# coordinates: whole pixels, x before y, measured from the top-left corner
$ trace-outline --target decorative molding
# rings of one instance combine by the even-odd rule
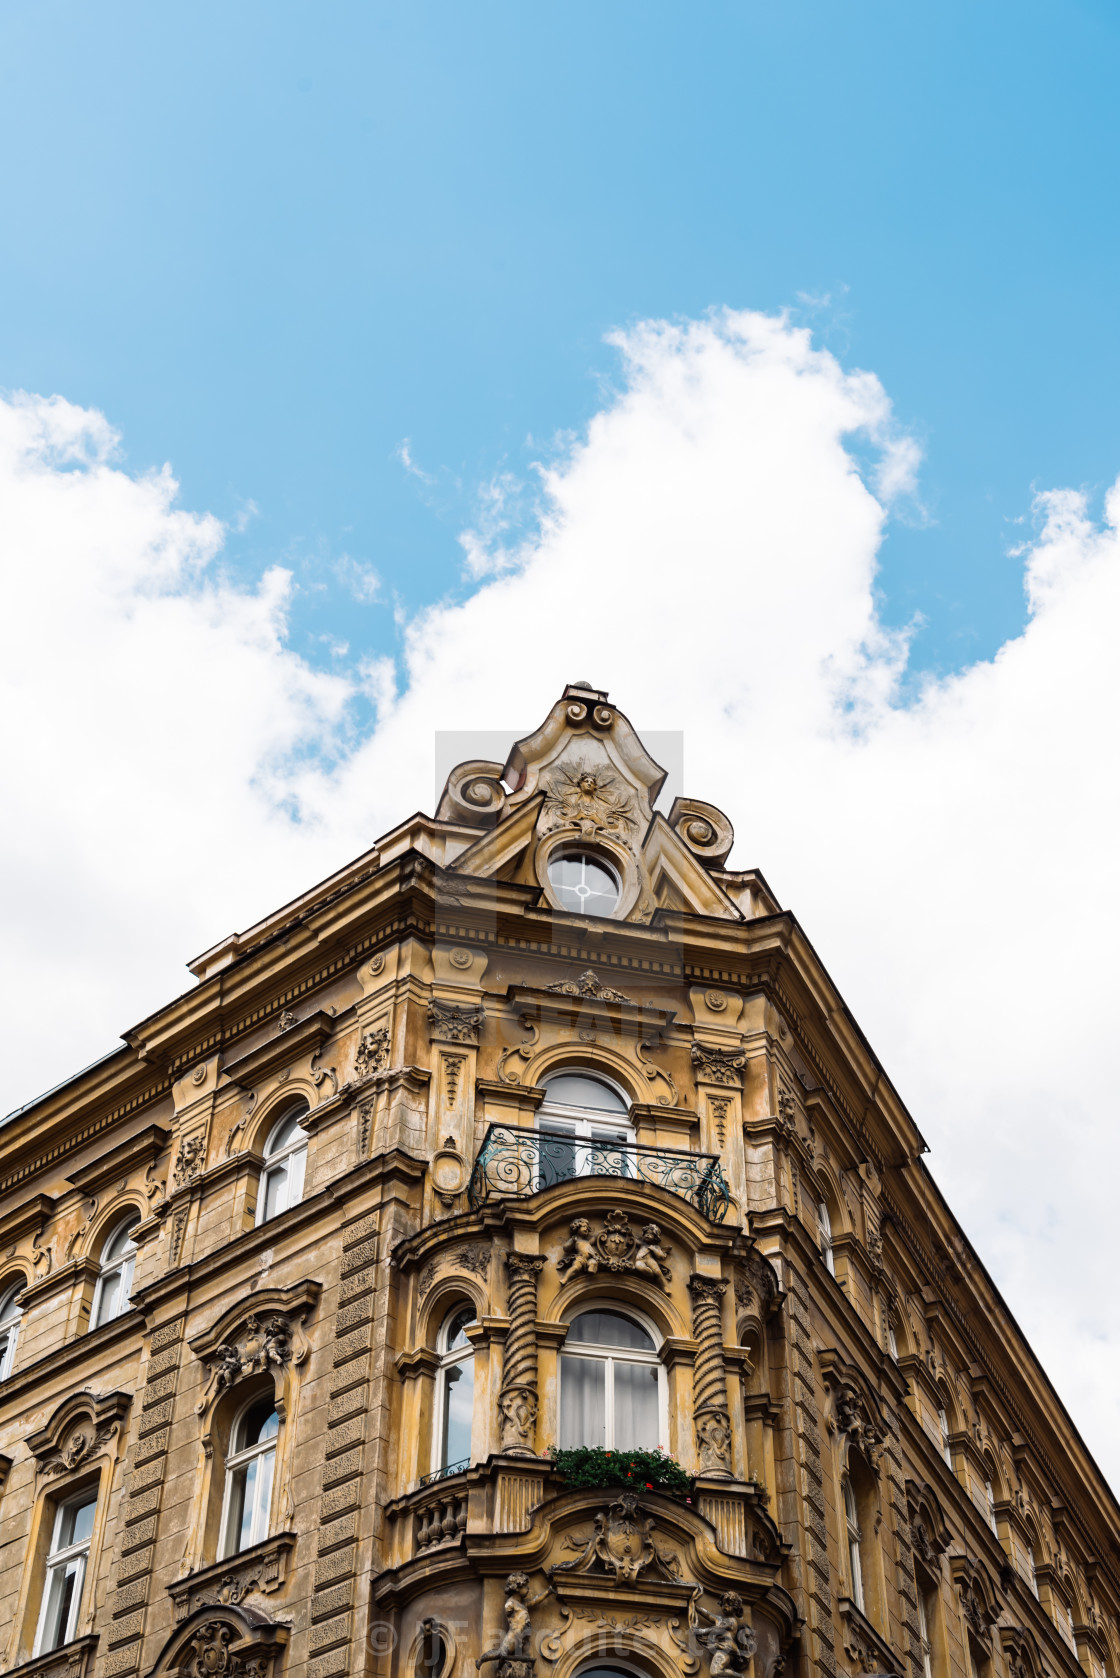
[[[963,1614],[971,1632],[983,1646],[990,1644],[992,1629],[1002,1610],[998,1595],[986,1570],[981,1563],[965,1554],[951,1556],[949,1563],[950,1572],[960,1597]]]
[[[847,1363],[836,1349],[827,1349],[818,1353],[825,1386],[832,1396],[832,1407],[828,1422],[829,1430],[841,1435],[845,1456],[848,1448],[854,1447],[863,1453],[872,1467],[876,1468],[888,1432],[880,1401],[857,1368]]]
[[[502,1451],[516,1455],[533,1455],[538,1407],[538,1379],[536,1329],[538,1276],[545,1262],[543,1257],[510,1251],[507,1256],[510,1329],[505,1347],[502,1382],[498,1400]]]
[[[593,765],[586,761],[574,758],[558,765],[539,780],[544,796],[539,828],[542,836],[567,829],[587,838],[599,833],[612,835],[630,850],[639,821],[637,803],[632,790],[602,763]]]
[[[478,1244],[461,1249],[455,1256],[454,1261],[456,1268],[466,1271],[480,1278],[488,1277],[491,1257],[491,1250],[489,1246]]]
[[[151,1678],[163,1678],[174,1671],[181,1678],[270,1678],[277,1660],[287,1646],[290,1626],[271,1623],[253,1611],[223,1604],[201,1607],[189,1614],[166,1644],[151,1672]]]
[[[485,1021],[485,1011],[482,1005],[463,1006],[434,999],[429,1002],[427,1011],[430,1035],[432,1039],[477,1046],[481,1030]]]
[[[205,1160],[206,1142],[204,1133],[198,1133],[188,1138],[184,1138],[180,1143],[173,1167],[173,1192],[188,1186],[200,1175]]]
[[[746,1054],[744,1049],[724,1049],[694,1042],[691,1046],[691,1061],[697,1081],[741,1088],[743,1071],[746,1064]]]
[[[936,1495],[928,1484],[907,1479],[905,1488],[912,1548],[915,1555],[935,1576],[940,1573],[943,1556],[950,1541],[951,1535]]]
[[[1028,1628],[1013,1625],[999,1627],[999,1639],[1006,1660],[1010,1678],[1047,1678],[1048,1670],[1043,1660],[1039,1645],[1032,1631]]]
[[[593,1239],[590,1221],[583,1217],[572,1218],[569,1227],[571,1232],[554,1264],[566,1283],[581,1274],[597,1274],[600,1270],[637,1275],[650,1280],[663,1289],[668,1289],[672,1275],[668,1263],[672,1249],[661,1245],[661,1227],[651,1222],[642,1227],[640,1238],[631,1230],[628,1214],[616,1208],[605,1216],[603,1229]]]
[[[221,1394],[246,1377],[302,1365],[311,1351],[302,1326],[316,1305],[321,1291],[321,1283],[309,1280],[285,1289],[262,1289],[228,1309],[211,1328],[189,1341],[190,1349],[206,1368],[206,1382],[196,1410],[199,1415],[210,1409]]]
[[[159,1156],[170,1145],[171,1131],[164,1125],[151,1123],[129,1138],[102,1152],[95,1160],[69,1171],[65,1180],[88,1195],[98,1193],[142,1165],[152,1168]],[[8,1232],[0,1225],[0,1241]]]
[[[119,1391],[101,1395],[85,1390],[62,1400],[44,1427],[27,1436],[26,1443],[37,1462],[37,1473],[46,1478],[70,1473],[86,1464],[102,1451],[114,1435],[118,1433],[132,1401],[130,1394]]]
[[[17,1674],[22,1678],[92,1678],[95,1657],[100,1639],[99,1634],[93,1633],[9,1669],[12,1678]]]
[[[363,1032],[355,1057],[354,1068],[355,1079],[362,1080],[389,1067],[391,1035],[387,1024]]]
[[[271,1594],[283,1588],[291,1569],[291,1559],[298,1538],[295,1532],[284,1532],[272,1536],[250,1549],[198,1570],[171,1584],[167,1589],[174,1605],[174,1623],[179,1626],[191,1613],[202,1607],[237,1606],[251,1593]]]
[[[604,985],[592,969],[588,968],[574,980],[563,980],[554,982],[544,987],[548,992],[574,997],[585,998],[614,1003],[632,1004],[632,999],[621,992]]]
[[[551,1570],[555,1574],[587,1571],[597,1563],[615,1584],[633,1584],[646,1569],[659,1570],[665,1578],[677,1583],[683,1571],[678,1553],[661,1548],[654,1540],[655,1519],[644,1511],[636,1493],[625,1492],[595,1515],[592,1534],[585,1541],[569,1534],[564,1547],[578,1549],[580,1553],[571,1560],[559,1563]]]
[[[244,1089],[251,1090],[270,1074],[291,1066],[305,1055],[317,1052],[335,1028],[336,1020],[324,1010],[318,1010],[289,1028],[280,1031],[270,1039],[223,1068],[224,1075]]]
[[[692,1304],[693,1328],[698,1347],[694,1373],[694,1422],[701,1473],[722,1479],[731,1478],[732,1440],[723,1349],[722,1298],[727,1286],[725,1279],[694,1273],[688,1283]]]
[[[902,1665],[894,1652],[850,1597],[841,1596],[838,1604],[843,1630],[843,1642],[844,1650],[856,1674],[881,1675],[901,1675]]]

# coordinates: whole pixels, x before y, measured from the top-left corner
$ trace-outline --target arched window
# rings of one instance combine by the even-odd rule
[[[538,1189],[579,1176],[631,1176],[625,1144],[634,1140],[626,1098],[616,1086],[594,1072],[579,1069],[559,1073],[545,1080],[545,1096],[538,1113],[538,1130],[542,1132]]]
[[[307,1136],[298,1121],[308,1109],[302,1105],[281,1118],[271,1131],[265,1145],[265,1165],[258,1197],[256,1223],[261,1225],[297,1204],[302,1199],[307,1151]]]
[[[931,1593],[925,1587],[921,1578],[916,1577],[918,1622],[921,1645],[924,1678],[934,1678],[933,1649],[931,1630]]]
[[[602,1446],[609,1450],[654,1449],[666,1443],[666,1408],[664,1372],[652,1334],[642,1324],[614,1309],[596,1309],[576,1317],[569,1328],[560,1360],[560,1444],[563,1449],[585,1446]]]
[[[621,882],[615,870],[601,855],[581,850],[566,850],[551,859],[548,866],[548,880],[557,901],[563,909],[580,914],[609,917],[617,911],[621,896]]]
[[[221,1532],[221,1557],[230,1556],[259,1542],[268,1536],[279,1421],[274,1395],[270,1392],[251,1399],[234,1421],[227,1458]]]
[[[832,1222],[827,1200],[823,1198],[818,1202],[818,1233],[821,1256],[830,1274],[836,1276],[833,1229]]]
[[[460,1307],[451,1314],[440,1331],[438,1346],[440,1353],[434,1438],[433,1473],[454,1472],[470,1463],[474,1392],[474,1348],[466,1329],[477,1320],[472,1307]]]
[[[25,1284],[21,1281],[8,1289],[0,1297],[0,1381],[6,1380],[12,1371],[21,1316],[18,1301]]]
[[[131,1234],[132,1228],[139,1220],[135,1213],[114,1229],[102,1249],[100,1268],[90,1325],[94,1329],[123,1314],[129,1307],[135,1261],[136,1247]]]
[[[75,1639],[96,1507],[96,1488],[92,1488],[57,1506],[46,1563],[42,1601],[34,1646],[35,1657],[59,1648]]]
[[[842,1481],[846,1524],[849,1583],[851,1598],[860,1610],[864,1610],[864,1595],[860,1546],[861,1534],[858,1507],[854,1491],[849,1477],[845,1475]]]
[[[950,1441],[950,1424],[946,1406],[942,1403],[938,1410],[938,1421],[939,1441],[943,1458],[950,1469],[954,1466]]]
[[[989,1525],[993,1533],[998,1537],[998,1527],[996,1511],[996,1497],[990,1470],[984,1482],[985,1510]]]
[[[1027,1543],[1027,1555],[1030,1583],[1033,1594],[1038,1598],[1039,1592],[1035,1550],[1033,1544]]]

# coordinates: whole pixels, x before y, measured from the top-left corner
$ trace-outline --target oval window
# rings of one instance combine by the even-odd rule
[[[573,912],[599,916],[611,916],[617,909],[621,895],[620,880],[614,869],[598,856],[587,852],[563,852],[551,860],[548,867],[549,883],[561,907]]]

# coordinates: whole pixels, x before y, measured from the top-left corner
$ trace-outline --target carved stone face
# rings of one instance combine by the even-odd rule
[[[591,1231],[591,1227],[589,1221],[584,1218],[574,1218],[570,1224],[570,1229],[573,1235],[582,1239],[590,1239]]]

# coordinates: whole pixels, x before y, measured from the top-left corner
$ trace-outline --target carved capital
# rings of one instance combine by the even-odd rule
[[[746,1054],[744,1050],[717,1048],[694,1042],[691,1047],[691,1059],[697,1081],[741,1088],[743,1071],[746,1064]]]
[[[428,1013],[430,1036],[437,1040],[476,1045],[485,1019],[485,1010],[481,1005],[465,1007],[433,999],[428,1006]]]

